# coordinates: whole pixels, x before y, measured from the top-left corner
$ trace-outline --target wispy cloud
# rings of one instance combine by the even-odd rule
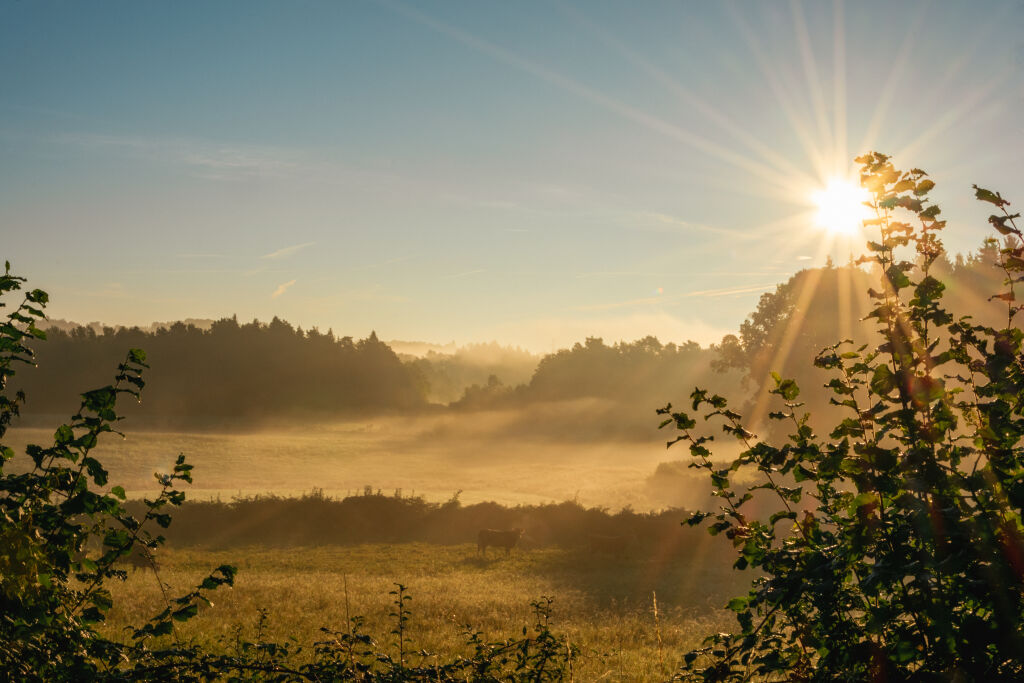
[[[296,283],[296,279],[293,279],[280,285],[277,288],[271,296],[272,299],[276,299],[282,295],[291,287]]]
[[[294,150],[261,146],[240,146],[193,139],[158,138],[124,135],[107,135],[84,133],[70,133],[59,137],[59,141],[84,147],[116,149],[135,156],[179,163],[191,167],[197,175],[205,178],[227,180],[254,177],[281,176],[292,174],[301,165]]]
[[[675,231],[695,231],[708,232],[716,234],[733,236],[738,235],[737,231],[685,220],[665,213],[645,211],[637,213],[636,218],[642,223],[644,227]]]
[[[420,181],[405,178],[388,170],[356,167],[323,155],[322,149],[227,142],[199,138],[101,134],[86,132],[72,131],[36,139],[43,143],[78,147],[85,150],[114,154],[131,159],[180,168],[189,175],[206,180],[229,181],[236,182],[269,178],[298,180],[319,185],[343,185],[368,190],[393,190],[397,183],[419,189]],[[14,133],[0,128],[0,139],[9,137]]]
[[[415,257],[411,255],[405,255],[397,257],[391,258],[383,261],[351,266],[353,271],[368,270],[383,268],[408,261]]]
[[[288,257],[309,246],[313,246],[316,242],[306,242],[285,247],[261,256],[260,259],[278,259]]]
[[[442,277],[442,279],[454,279],[461,278],[485,272],[485,269],[476,269],[447,275]]]
[[[681,296],[690,297],[700,296],[707,297],[711,297],[735,295],[756,292],[771,289],[777,286],[777,283],[763,284],[739,287],[718,289],[704,290],[689,292]]]

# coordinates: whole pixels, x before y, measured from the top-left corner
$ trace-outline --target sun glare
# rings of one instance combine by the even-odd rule
[[[868,198],[868,192],[853,181],[835,178],[827,182],[825,187],[812,194],[811,198],[817,209],[814,222],[831,233],[852,234],[860,228],[863,220],[871,216],[870,209],[863,204]]]

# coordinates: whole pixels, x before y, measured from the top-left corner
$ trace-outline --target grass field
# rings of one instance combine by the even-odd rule
[[[530,601],[553,595],[553,628],[580,649],[572,670],[579,681],[664,680],[677,668],[683,654],[708,634],[733,626],[732,614],[722,609],[730,597],[744,593],[751,576],[729,570],[729,563],[708,549],[722,541],[694,533],[693,547],[674,547],[671,552],[637,546],[624,560],[592,555],[582,548],[542,546],[517,548],[508,559],[501,553],[478,558],[475,546],[416,543],[278,548],[238,547],[221,550],[180,546],[161,549],[159,582],[150,570],[134,570],[126,583],[113,585],[115,601],[106,629],[114,635],[162,610],[161,580],[171,596],[185,593],[220,563],[239,567],[236,588],[212,595],[216,605],[178,628],[177,637],[230,651],[237,634],[253,640],[261,608],[270,610],[263,635],[270,640],[294,639],[309,656],[312,643],[323,637],[318,628],[345,629],[348,615],[365,617],[365,628],[385,651],[393,645],[390,595],[396,581],[405,584],[413,598],[410,636],[415,648],[449,655],[466,649],[466,629],[482,631],[487,640],[518,636],[535,621]],[[132,498],[155,491],[152,472],[167,470],[180,451],[195,465],[195,484],[187,489],[190,500],[259,495],[295,496],[315,490],[336,498],[363,492],[366,487],[444,502],[460,491],[463,505],[492,500],[509,506],[567,501],[614,510],[627,506],[639,511],[706,503],[707,483],[686,469],[673,481],[652,484],[651,476],[660,462],[687,457],[684,449],[664,450],[664,435],[653,429],[648,443],[503,437],[503,425],[523,417],[477,413],[308,425],[258,431],[142,431],[125,424],[127,439],[111,435],[95,451],[111,472],[110,483],[124,486]],[[53,429],[11,429],[6,440],[19,453],[26,442],[49,443]],[[657,621],[652,610],[654,593],[660,607]]]
[[[166,549],[161,555],[160,577],[172,595],[183,593],[220,563],[233,563],[240,569],[235,589],[213,594],[215,605],[178,629],[177,637],[230,649],[237,629],[247,638],[254,638],[260,607],[271,610],[264,634],[271,640],[293,639],[306,646],[322,637],[317,628],[346,629],[346,614],[364,616],[367,629],[385,650],[392,647],[390,611],[394,581],[407,585],[413,598],[410,636],[415,648],[450,654],[463,648],[466,628],[483,631],[487,639],[515,636],[534,623],[530,602],[544,595],[553,596],[554,630],[566,635],[581,651],[574,663],[574,678],[581,681],[662,680],[669,678],[687,648],[697,645],[705,635],[729,627],[733,619],[721,608],[731,596],[743,593],[748,575],[703,562],[704,547],[693,548],[691,558],[649,556],[618,559],[591,556],[587,551],[544,548],[514,551],[507,559],[502,551],[481,559],[471,545],[406,544],[278,549],[252,548],[218,551]],[[162,608],[159,586],[151,570],[139,569],[115,590],[115,607],[106,626],[114,634]],[[659,609],[658,621],[654,620],[652,597],[656,591]]]

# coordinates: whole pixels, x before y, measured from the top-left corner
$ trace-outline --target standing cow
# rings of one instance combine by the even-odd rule
[[[506,555],[510,554],[511,549],[515,546],[524,533],[524,529],[520,528],[516,528],[509,530],[505,530],[483,529],[478,532],[478,553],[482,553],[486,556],[486,548],[489,546],[506,548]]]

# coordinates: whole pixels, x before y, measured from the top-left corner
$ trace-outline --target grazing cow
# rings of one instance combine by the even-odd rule
[[[505,548],[507,556],[525,532],[523,528],[515,528],[510,530],[505,530],[483,529],[478,532],[478,552],[486,555],[486,548],[489,546]]]
[[[591,554],[601,554],[613,556],[619,558],[624,557],[630,540],[629,536],[616,536],[590,535],[589,540],[590,550]]]
[[[159,568],[159,563],[156,561],[152,550],[140,544],[136,544],[128,555],[120,557],[117,561],[133,569],[145,569],[154,567]]]

